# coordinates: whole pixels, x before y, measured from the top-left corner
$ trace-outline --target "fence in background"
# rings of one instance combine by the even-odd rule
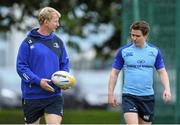
[[[163,100],[162,99],[162,93],[163,89],[161,83],[160,84],[160,79],[157,73],[155,73],[154,78],[155,95],[156,99],[155,115],[155,119],[154,123],[180,123],[180,84],[179,86],[180,79],[179,74],[180,76],[180,50],[180,2],[177,0],[123,0],[122,9],[121,23],[122,25],[122,45],[126,43],[129,37],[129,28],[132,23],[137,20],[144,20],[150,23],[151,29],[151,31],[149,37],[149,41],[157,46],[161,49],[166,66],[170,79],[171,87],[173,96],[173,100],[172,104],[164,104]]]

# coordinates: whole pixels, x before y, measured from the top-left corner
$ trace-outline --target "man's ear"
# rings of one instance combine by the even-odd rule
[[[48,20],[44,20],[44,24],[47,24],[48,22]]]
[[[148,38],[149,34],[148,34],[144,36],[146,39]]]
[[[47,22],[47,20],[44,20],[44,24],[48,23]]]

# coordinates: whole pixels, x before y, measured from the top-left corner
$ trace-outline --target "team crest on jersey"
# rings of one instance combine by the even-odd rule
[[[58,48],[60,47],[58,43],[56,42],[57,43],[53,43],[53,47]]]
[[[151,56],[155,56],[154,52],[152,51],[150,51],[148,55]]]
[[[31,50],[32,49],[36,47],[33,45],[30,46]]]

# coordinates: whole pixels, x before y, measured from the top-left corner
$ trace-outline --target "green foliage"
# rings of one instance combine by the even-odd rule
[[[64,117],[62,123],[65,124],[100,124],[116,124],[120,123],[119,118],[120,120],[119,112],[112,112],[104,110],[69,110],[65,109],[64,113]],[[14,109],[8,110],[2,109],[4,110],[0,110],[0,124],[23,124],[23,114],[21,110]],[[43,120],[42,118],[41,123],[44,123],[44,119]]]
[[[65,1],[57,0],[6,0],[6,1],[1,3],[0,8],[0,31],[9,31],[13,25],[14,26],[20,30],[26,31],[33,28],[34,27],[32,23],[25,25],[24,26],[24,22],[27,22],[27,16],[28,18],[32,17],[32,18],[36,17],[37,19],[39,9],[46,6],[50,6],[55,8],[60,11],[61,15],[62,13],[62,17],[60,20],[61,26],[61,30],[66,33],[72,36],[77,36],[83,38],[87,37],[83,32],[83,28],[89,24],[91,24],[95,25],[94,31],[90,31],[94,33],[99,33],[99,28],[101,24],[112,24],[114,28],[114,31],[112,36],[108,39],[104,41],[104,44],[98,45],[94,45],[94,50],[95,48],[97,55],[95,56],[105,61],[108,59],[106,58],[111,56],[111,50],[116,50],[120,47],[121,23],[120,25],[121,0],[67,0]],[[78,44],[82,44],[80,42],[75,46],[68,46],[71,47],[75,47],[74,50],[78,51],[76,52],[81,52],[81,50]],[[74,43],[75,42],[70,39],[68,45],[73,45]],[[19,12],[20,17],[17,16],[17,9]],[[3,10],[4,9],[8,10],[6,14]],[[105,50],[109,50],[108,52],[104,53]]]

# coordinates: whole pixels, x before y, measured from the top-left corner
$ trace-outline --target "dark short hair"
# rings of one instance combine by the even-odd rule
[[[131,29],[136,30],[140,30],[144,36],[148,34],[150,30],[150,28],[149,24],[145,21],[138,21],[134,22],[130,27],[130,30],[133,30]]]

